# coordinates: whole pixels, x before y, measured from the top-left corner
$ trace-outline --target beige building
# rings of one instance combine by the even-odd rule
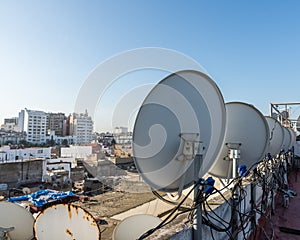
[[[75,144],[90,143],[92,140],[93,127],[93,123],[92,118],[88,115],[87,111],[83,114],[84,113],[77,114],[79,113],[74,113],[69,116],[69,135],[73,136]]]

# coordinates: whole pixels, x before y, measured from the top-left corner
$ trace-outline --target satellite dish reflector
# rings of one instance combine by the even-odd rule
[[[290,128],[288,128],[289,133],[290,131],[291,140],[289,145],[289,149],[290,149],[295,145],[296,141],[296,132],[294,131]]]
[[[299,131],[300,133],[300,116],[299,116],[296,123],[296,127],[297,131]]]
[[[24,208],[14,203],[8,202],[2,202],[1,200],[0,205],[0,227],[4,228],[8,228],[13,227],[14,229],[8,233],[11,240],[29,240],[33,239],[34,236],[33,231],[34,219],[31,213]]]
[[[283,145],[282,149],[286,152],[288,151],[291,143],[291,139],[292,137],[290,131],[288,130],[289,129],[283,126],[284,132],[284,138]]]
[[[211,174],[221,178],[232,178],[232,161],[228,159],[228,151],[229,149],[227,144],[241,144],[239,148],[240,152],[240,158],[237,163],[238,166],[242,164],[246,165],[247,167],[251,167],[255,163],[263,159],[266,153],[269,142],[269,128],[264,116],[254,106],[240,102],[230,102],[225,105],[226,108],[227,120],[224,144],[217,160],[209,171]]]
[[[74,240],[74,239],[79,240],[91,239],[92,240],[100,239],[101,235],[99,227],[96,221],[90,213],[80,207],[69,204],[58,204],[49,207],[42,211],[37,217],[34,224],[34,232],[36,240],[51,240],[55,239]]]
[[[114,230],[112,238],[114,240],[135,240],[137,239],[146,232],[151,229],[159,225],[162,221],[161,219],[155,216],[147,214],[137,214],[139,215],[134,215],[126,218],[118,224]]]
[[[23,193],[26,194],[26,195],[31,193],[31,192],[30,188],[26,187],[25,186],[22,190]]]
[[[273,156],[275,156],[280,153],[281,150],[283,145],[284,135],[284,131],[279,121],[278,121],[271,117],[267,116],[265,116],[265,118],[268,124],[269,128],[270,136],[270,140],[268,149],[268,153],[269,153]]]
[[[135,122],[133,134],[133,149],[135,165],[140,174],[146,183],[155,189],[167,192],[174,192],[181,188],[185,188],[192,184],[194,178],[193,167],[193,155],[191,141],[202,141],[205,148],[203,155],[203,163],[198,176],[202,177],[212,165],[216,158],[223,141],[226,121],[225,106],[222,95],[217,86],[210,77],[200,72],[190,70],[186,70],[169,75],[154,87],[145,99],[139,111]],[[185,142],[187,140],[191,142]]]

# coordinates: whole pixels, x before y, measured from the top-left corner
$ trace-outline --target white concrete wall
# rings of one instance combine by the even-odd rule
[[[72,144],[72,146],[64,148],[61,148],[61,157],[76,158],[84,158],[92,154],[92,146],[73,146]]]
[[[16,149],[10,149],[10,148],[6,146],[0,148],[0,152],[2,152],[0,158],[4,159],[7,158],[6,162],[8,162],[21,161],[25,159],[36,158],[41,158],[43,159],[50,158],[51,154],[51,148],[36,148]],[[6,155],[8,157],[5,157],[5,153]]]

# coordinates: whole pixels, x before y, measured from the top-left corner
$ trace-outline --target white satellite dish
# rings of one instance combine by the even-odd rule
[[[138,113],[134,127],[133,138],[133,146],[134,160],[138,170],[145,182],[155,189],[167,192],[174,192],[183,187],[185,188],[192,184],[194,179],[193,166],[193,161],[186,161],[182,160],[182,155],[184,144],[184,140],[180,136],[187,134],[193,140],[200,140],[203,144],[205,148],[203,155],[203,163],[198,176],[202,177],[209,169],[215,160],[223,142],[226,120],[225,106],[222,95],[217,86],[211,78],[200,72],[189,70],[185,70],[169,75],[155,86],[145,99]]]
[[[26,195],[31,193],[31,189],[27,187],[24,187],[22,190],[22,192]]]
[[[296,141],[296,132],[294,131],[290,128],[288,128],[289,133],[290,131],[291,140],[289,145],[289,149],[290,149],[295,145]]]
[[[159,225],[162,221],[161,219],[155,216],[147,214],[137,214],[139,215],[134,215],[126,218],[118,224],[114,230],[112,238],[112,240],[135,240],[137,239],[143,234],[149,230]]]
[[[34,219],[31,213],[21,206],[18,205],[14,203],[1,201],[0,204],[0,227],[5,228],[15,227],[14,228],[14,229],[8,233],[10,239],[15,240],[29,240],[33,239],[34,236],[33,231]]]
[[[69,204],[58,204],[49,207],[42,211],[37,217],[34,223],[34,232],[36,240],[51,240],[55,239],[74,240],[83,240],[87,239],[92,240],[100,239],[101,235],[99,227],[96,221],[90,213],[78,206],[73,205]]]
[[[275,156],[280,153],[281,150],[283,145],[284,135],[284,131],[279,121],[278,121],[271,117],[267,116],[265,116],[265,118],[268,124],[269,128],[270,136],[270,140],[268,149],[268,153],[269,153],[273,156]]]
[[[289,147],[291,143],[291,139],[292,137],[290,131],[288,130],[289,129],[283,126],[284,134],[284,138],[282,150],[283,148],[284,152],[287,152],[289,149]]]
[[[228,151],[229,149],[227,144],[241,144],[239,148],[240,152],[240,158],[237,163],[239,165],[243,164],[249,167],[253,164],[263,159],[266,153],[269,142],[269,127],[263,115],[254,106],[240,102],[231,102],[225,104],[226,108],[227,120],[224,144],[217,160],[209,171],[213,175],[222,178],[232,178],[232,161],[228,160]]]

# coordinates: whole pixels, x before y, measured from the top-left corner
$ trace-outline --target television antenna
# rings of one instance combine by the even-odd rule
[[[226,119],[225,106],[222,95],[218,88],[211,78],[203,73],[192,70],[185,70],[171,74],[157,84],[150,92],[145,99],[138,113],[134,127],[133,136],[133,151],[135,164],[144,181],[154,189],[169,193],[177,192],[181,195],[182,190],[196,183],[206,174],[213,164],[218,155],[224,139]],[[201,206],[200,203],[195,215],[194,230],[194,239],[202,239],[201,226]],[[193,194],[198,194],[196,189]]]
[[[13,240],[30,240],[34,237],[33,232],[34,219],[31,213],[21,206],[17,204],[4,201],[0,201],[0,240],[12,239]]]
[[[96,221],[93,216],[81,207],[70,204],[57,204],[47,208],[40,212],[36,219],[34,223],[34,235],[37,240],[44,240],[63,239],[68,240],[79,239],[86,239],[97,240],[101,239],[101,235],[99,227]]]
[[[129,216],[119,223],[114,230],[112,238],[114,240],[131,240],[136,239],[140,236],[145,232],[155,227],[163,221],[159,218],[149,214],[139,214],[137,215]]]
[[[236,155],[238,153],[231,152],[230,150],[236,151],[238,149],[239,153],[238,162],[239,165],[243,164],[248,168],[257,162],[262,160],[266,154],[269,143],[269,128],[267,122],[261,112],[252,105],[241,102],[230,102],[225,104],[227,121],[226,122],[226,129],[224,143],[217,160],[209,171],[209,173],[217,177],[225,179],[231,179],[235,175],[237,170],[232,161],[233,157],[230,157],[230,154]]]

